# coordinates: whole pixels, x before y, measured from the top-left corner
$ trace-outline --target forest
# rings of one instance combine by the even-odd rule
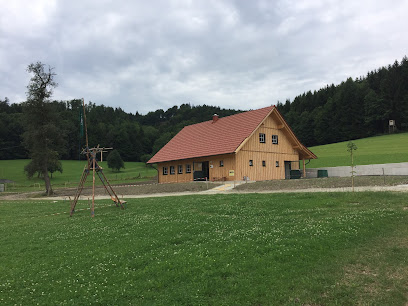
[[[404,57],[401,62],[396,61],[391,65],[369,72],[366,76],[355,79],[350,78],[338,85],[331,84],[317,91],[305,93],[283,103],[270,101],[275,104],[302,143],[307,146],[321,145],[387,133],[389,120],[395,120],[397,131],[408,131],[408,58]],[[117,149],[125,161],[146,161],[171,139],[183,126],[210,120],[215,112],[221,117],[235,114],[243,110],[222,109],[219,107],[206,105],[196,106],[187,103],[164,110],[160,109],[143,115],[138,113],[132,114],[120,109],[88,102],[85,106],[90,146],[99,145]],[[0,101],[0,160],[28,158],[28,151],[21,141],[25,126],[23,113],[24,103],[11,103],[5,98]],[[68,101],[52,101],[51,105],[58,118],[58,126],[62,140],[58,151],[60,159],[79,159],[81,150],[84,146],[84,139],[80,137],[80,112],[82,108],[82,100],[77,99]]]

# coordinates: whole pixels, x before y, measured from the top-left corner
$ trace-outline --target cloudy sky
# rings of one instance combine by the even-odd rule
[[[28,64],[40,61],[55,68],[59,85],[54,94],[54,99],[65,100],[84,97],[86,101],[122,108],[127,111],[145,113],[160,108],[164,109],[184,103],[195,105],[205,104],[245,110],[263,107],[290,99],[309,90],[316,90],[328,84],[337,84],[349,77],[359,77],[376,68],[390,64],[408,54],[408,0],[380,1],[333,0],[272,1],[238,0],[234,1],[210,0],[179,1],[133,0],[116,1],[60,0],[0,0],[0,98],[8,97],[12,103],[24,101],[26,89],[30,76],[26,71]]]

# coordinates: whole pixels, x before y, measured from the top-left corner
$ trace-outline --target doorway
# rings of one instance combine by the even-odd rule
[[[209,179],[209,161],[205,161],[203,162],[193,162],[193,177],[195,181],[204,181]]]
[[[285,179],[290,179],[291,163],[290,161],[284,161],[285,171]]]

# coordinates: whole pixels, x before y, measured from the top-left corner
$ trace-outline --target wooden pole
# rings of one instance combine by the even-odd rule
[[[92,197],[92,202],[91,217],[94,217],[94,209],[95,193],[95,160],[96,154],[94,151],[92,154],[93,158],[92,162],[93,166],[93,180]]]
[[[351,150],[351,154],[352,170],[352,192],[354,192],[354,170],[353,155],[353,150]]]
[[[306,178],[306,174],[305,163],[305,159],[301,160],[303,161],[303,177]]]

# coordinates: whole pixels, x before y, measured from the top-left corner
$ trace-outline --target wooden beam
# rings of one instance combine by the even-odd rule
[[[284,124],[279,124],[277,127],[278,130],[280,130],[284,128]]]
[[[292,148],[296,150],[301,148],[299,147],[301,146],[296,145],[292,147]]]
[[[303,178],[306,178],[306,174],[305,163],[305,159],[303,159]]]

